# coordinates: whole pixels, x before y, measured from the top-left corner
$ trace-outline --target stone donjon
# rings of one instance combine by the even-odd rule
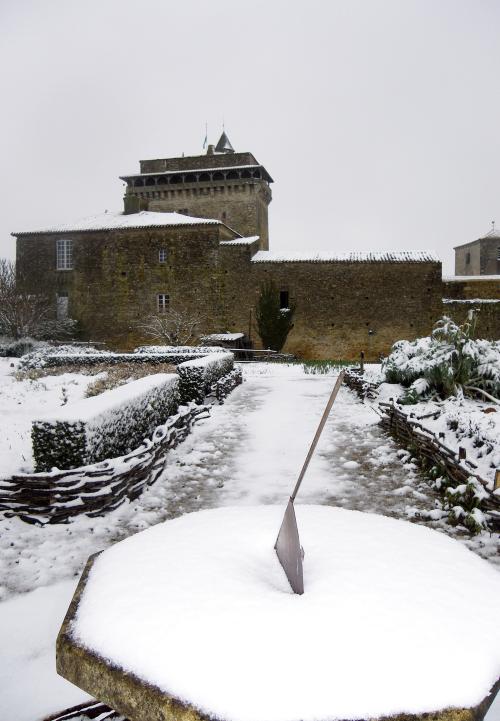
[[[243,236],[260,236],[260,249],[267,250],[269,246],[268,217],[268,207],[272,197],[270,185],[273,180],[264,167],[248,152],[236,153],[224,131],[216,147],[209,145],[207,155],[147,160],[140,160],[140,174],[119,176],[127,185],[124,201],[126,213],[136,212],[140,209],[158,212],[176,212],[199,218],[216,218]]]

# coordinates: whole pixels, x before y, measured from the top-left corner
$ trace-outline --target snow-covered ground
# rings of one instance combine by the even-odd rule
[[[31,420],[56,410],[62,406],[84,398],[88,386],[103,374],[88,375],[69,373],[43,377],[39,379],[17,381],[13,375],[17,365],[17,359],[0,358],[0,478],[9,476],[17,472],[33,472],[33,461],[31,443]]]
[[[11,629],[15,619],[21,634],[19,643],[12,632],[0,649],[0,705],[8,703],[3,716],[11,721],[34,721],[45,714],[85,699],[85,695],[57,678],[54,669],[54,635],[67,607],[67,603],[88,555],[151,525],[187,512],[224,505],[285,503],[298,474],[334,381],[334,376],[304,374],[301,366],[257,364],[244,366],[245,383],[230,395],[223,406],[213,407],[211,418],[199,423],[185,442],[169,455],[163,476],[136,501],[127,503],[103,518],[80,518],[67,525],[36,528],[15,519],[0,519],[0,597],[7,600],[0,604],[0,624]],[[363,404],[348,390],[342,387],[297,499],[299,503],[322,503],[403,518],[418,518],[418,511],[435,508],[438,499],[407,454],[401,451],[380,429],[376,412],[367,404]],[[498,538],[483,534],[472,539],[437,518],[425,524],[460,539],[490,562],[498,562]],[[88,376],[80,376],[80,382],[67,388],[77,398],[82,397]],[[24,429],[36,402],[25,390]],[[10,434],[10,417],[7,412],[1,422]],[[39,666],[53,670],[40,681]],[[24,621],[25,616],[38,619],[32,626]],[[8,380],[3,385],[7,390],[15,381]]]

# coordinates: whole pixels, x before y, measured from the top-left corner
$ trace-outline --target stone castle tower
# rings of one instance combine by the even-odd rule
[[[147,160],[140,160],[140,174],[120,176],[127,184],[124,201],[126,214],[144,210],[162,212],[177,212],[194,217],[218,219],[244,237],[260,236],[260,250],[269,250],[268,207],[272,198],[270,183],[274,181],[264,167],[248,152],[236,153],[224,131],[216,146],[209,145],[207,155]]]

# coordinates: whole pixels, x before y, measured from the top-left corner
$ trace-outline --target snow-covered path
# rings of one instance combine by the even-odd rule
[[[84,695],[56,677],[54,669],[55,630],[59,625],[68,600],[88,555],[160,521],[197,509],[227,505],[270,503],[285,504],[299,472],[336,377],[304,374],[301,366],[259,365],[245,366],[245,383],[231,394],[224,405],[212,408],[212,417],[200,423],[184,443],[169,455],[163,476],[136,501],[125,504],[104,518],[80,518],[65,526],[31,527],[16,519],[0,519],[0,599],[30,591],[27,595],[0,603],[0,628],[11,628],[17,618],[18,634],[10,633],[0,652],[0,695],[9,704],[3,715],[11,721],[35,721],[38,717],[84,699]],[[410,519],[421,509],[432,510],[436,498],[406,454],[381,432],[376,413],[343,387],[340,392],[296,502],[329,504]],[[495,561],[495,540],[484,535],[466,543],[489,560]],[[441,520],[426,523],[452,535],[460,535]],[[40,685],[40,668],[49,669]],[[26,615],[38,620],[26,627]],[[16,678],[23,673],[23,682]]]

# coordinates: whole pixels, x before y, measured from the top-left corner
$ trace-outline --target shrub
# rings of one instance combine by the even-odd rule
[[[409,389],[403,398],[403,402],[413,403],[424,397],[437,396],[441,397],[460,396],[465,393],[471,395],[477,393],[498,403],[500,395],[500,341],[474,340],[477,311],[471,310],[465,323],[460,326],[445,316],[437,322],[431,335],[414,341],[398,341],[393,347],[382,367],[387,382],[401,384]]]
[[[256,315],[258,330],[264,348],[268,348],[280,352],[286,341],[288,335],[293,326],[293,318],[295,311],[295,304],[290,304],[289,308],[280,308],[280,302],[279,293],[273,281],[268,281],[261,286]]]
[[[54,467],[63,468],[72,468],[90,464],[127,453],[136,447],[171,415],[176,412],[179,404],[179,378],[174,374],[158,374],[148,376],[90,398],[62,407],[49,416],[32,422],[32,439],[36,471],[47,471]]]
[[[234,355],[229,352],[219,352],[200,358],[191,360],[184,362],[177,366],[177,371],[180,381],[180,396],[182,404],[193,400],[201,404],[205,397],[210,391],[213,384],[219,379],[231,372],[234,366]]]

